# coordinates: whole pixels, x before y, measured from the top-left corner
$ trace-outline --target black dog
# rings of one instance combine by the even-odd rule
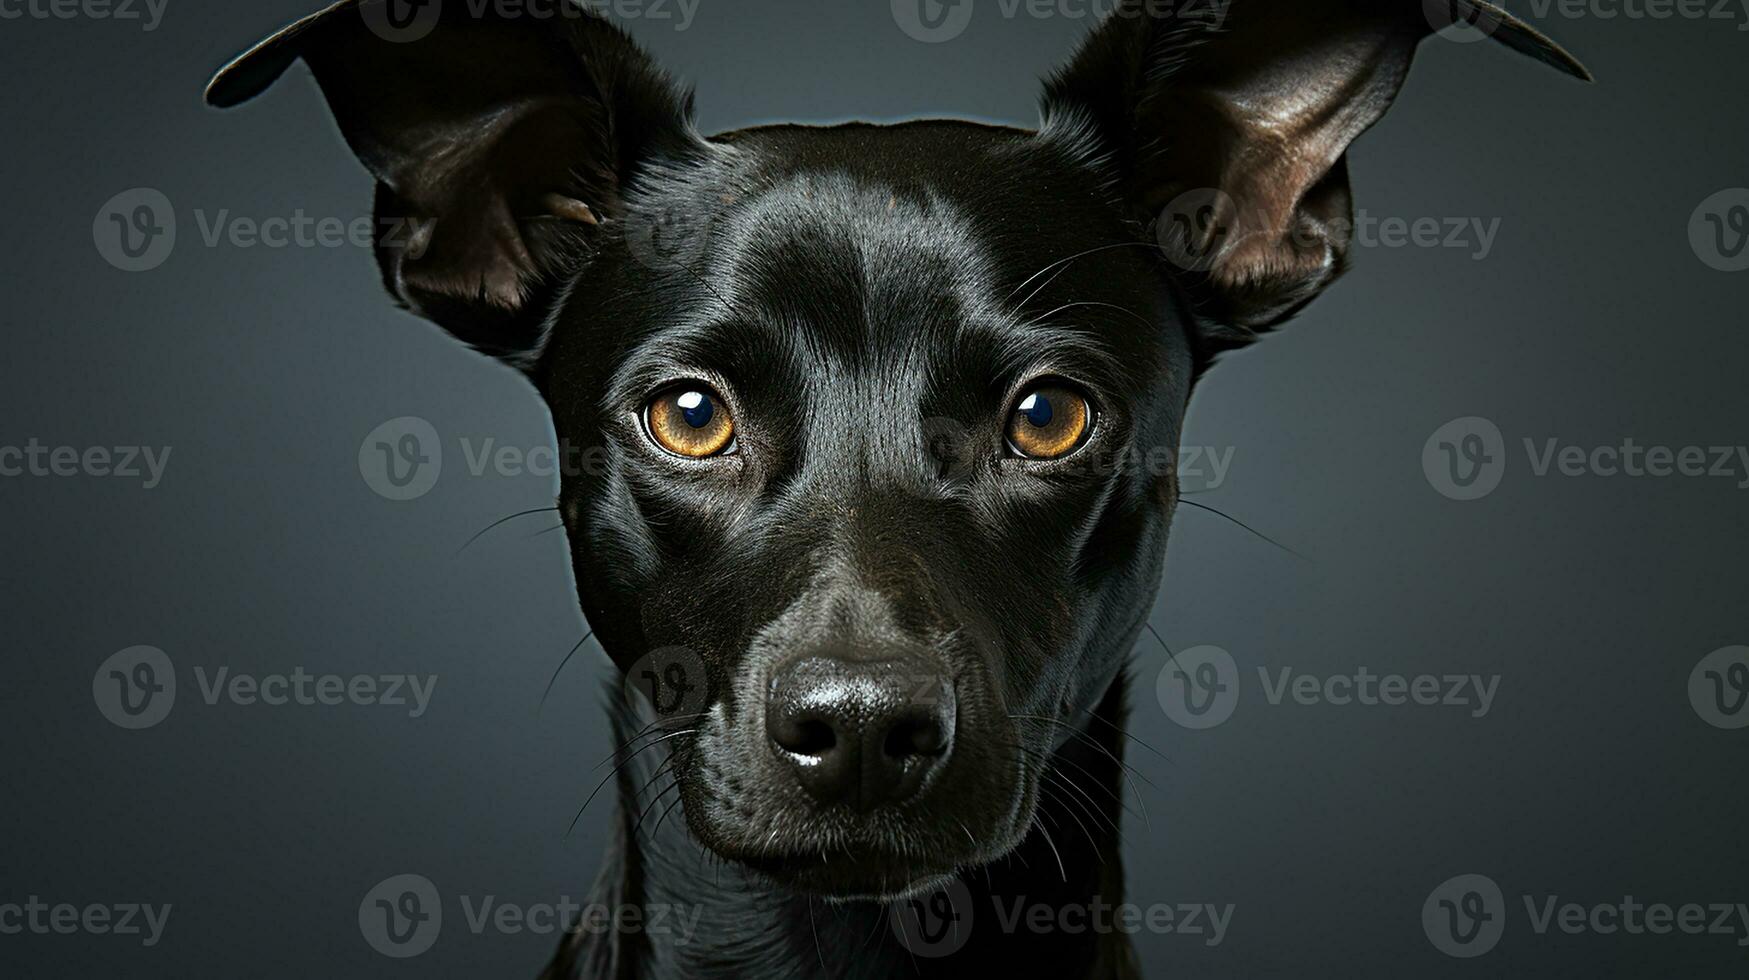
[[[1135,957],[1119,932],[1033,932],[1004,910],[1120,901],[1115,835],[1123,800],[1123,666],[1155,597],[1177,492],[1174,468],[1136,464],[1156,447],[1176,451],[1191,386],[1216,356],[1288,318],[1342,272],[1352,211],[1344,153],[1392,102],[1432,13],[1477,21],[1497,39],[1581,78],[1585,70],[1528,26],[1474,0],[1233,0],[1231,7],[1125,2],[1047,84],[1038,132],[942,120],[891,126],[765,127],[705,139],[690,124],[690,98],[614,27],[574,9],[453,2],[408,10],[346,0],[277,34],[222,71],[207,94],[220,107],[250,99],[299,57],[310,64],[348,143],[377,180],[377,214],[421,230],[377,250],[386,287],[408,309],[526,372],[550,406],[560,440],[602,462],[565,475],[559,498],[583,611],[616,664],[657,681],[656,704],[622,707],[621,817],[598,897],[614,905],[691,909],[697,933],[575,930],[548,977],[890,977],[977,968],[1026,976],[1133,977]]]

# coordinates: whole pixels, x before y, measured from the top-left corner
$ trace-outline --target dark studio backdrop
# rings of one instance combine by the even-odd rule
[[[1176,675],[1151,636],[1135,653],[1131,748],[1147,820],[1128,819],[1124,857],[1148,975],[1188,977],[1741,977],[1749,966],[1748,645],[1749,300],[1749,8],[1601,0],[1514,8],[1581,56],[1600,79],[1587,87],[1488,43],[1426,42],[1396,108],[1350,154],[1360,222],[1352,272],[1286,329],[1216,367],[1192,404],[1181,467],[1194,495],[1293,551],[1192,506],[1180,509],[1153,623],[1186,670]],[[343,242],[252,243],[249,229],[280,219],[351,221],[369,215],[370,186],[301,65],[261,100],[227,114],[201,106],[205,78],[248,43],[315,8],[315,2],[0,0],[5,342],[0,371],[0,590],[6,666],[0,692],[0,975],[11,977],[533,977],[557,942],[553,917],[587,898],[612,806],[604,793],[566,833],[611,747],[601,707],[606,660],[590,645],[541,693],[585,628],[552,514],[519,517],[462,546],[499,517],[552,504],[557,479],[532,465],[476,462],[508,446],[513,460],[554,442],[542,404],[521,379],[390,306],[367,248]],[[1104,3],[971,1],[930,41],[885,0],[621,0],[618,20],[697,90],[706,133],[767,121],[962,116],[1033,125],[1039,75],[1066,57]],[[443,918],[414,958],[360,920],[408,874],[430,882]],[[442,451],[432,481],[399,488],[372,474],[367,445],[407,417]],[[237,677],[349,686],[336,704],[272,704],[208,687]],[[176,688],[129,702],[113,674]],[[137,229],[167,225],[143,254]]]

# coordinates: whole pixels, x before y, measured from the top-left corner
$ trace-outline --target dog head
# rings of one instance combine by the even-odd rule
[[[688,826],[705,845],[797,889],[837,897],[901,895],[1008,852],[1027,834],[1049,755],[1112,683],[1154,598],[1177,492],[1173,460],[1192,384],[1214,356],[1285,320],[1340,274],[1348,244],[1347,147],[1388,109],[1430,24],[1417,0],[1235,0],[1221,20],[1126,1],[1048,82],[1037,132],[953,122],[753,129],[705,139],[692,127],[689,98],[616,28],[566,5],[512,15],[450,5],[402,38],[390,6],[347,0],[268,39],[215,78],[208,100],[229,106],[255,95],[299,57],[311,66],[347,142],[376,179],[379,219],[408,219],[416,234],[377,249],[385,286],[408,309],[528,374],[549,404],[561,442],[593,463],[565,473],[560,496],[582,608],[615,662],[689,697],[661,707]],[[1447,4],[1446,14],[1486,14],[1496,38],[1580,76],[1570,57],[1490,6]]]

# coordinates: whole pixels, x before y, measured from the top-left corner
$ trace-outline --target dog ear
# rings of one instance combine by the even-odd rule
[[[705,146],[691,125],[691,99],[618,29],[564,0],[551,0],[548,16],[512,17],[458,3],[405,4],[390,0],[342,0],[268,38],[218,72],[205,93],[210,105],[229,108],[262,92],[299,57],[309,64],[348,145],[376,180],[377,257],[386,286],[402,304],[475,347],[527,368],[538,358],[546,335],[546,314],[561,282],[589,258],[601,225],[617,217],[621,192],[644,166],[693,156]]]
[[[1535,30],[1483,0],[1235,0],[1163,4],[1156,0],[1124,0],[1085,42],[1074,59],[1047,82],[1042,133],[1104,162],[1130,216],[1149,226],[1172,262],[1191,273],[1187,278],[1215,346],[1236,346],[1292,315],[1341,274],[1353,221],[1345,154],[1350,144],[1385,113],[1401,86],[1418,42],[1438,27],[1463,20],[1509,46],[1581,79],[1590,79],[1582,65]]]

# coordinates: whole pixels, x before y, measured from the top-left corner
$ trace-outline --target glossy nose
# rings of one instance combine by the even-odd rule
[[[785,665],[772,678],[766,708],[766,732],[778,755],[790,764],[804,789],[821,804],[841,804],[863,811],[902,801],[916,794],[931,772],[943,765],[951,752],[956,713],[952,684],[938,669],[900,660],[864,661],[809,655]]]

